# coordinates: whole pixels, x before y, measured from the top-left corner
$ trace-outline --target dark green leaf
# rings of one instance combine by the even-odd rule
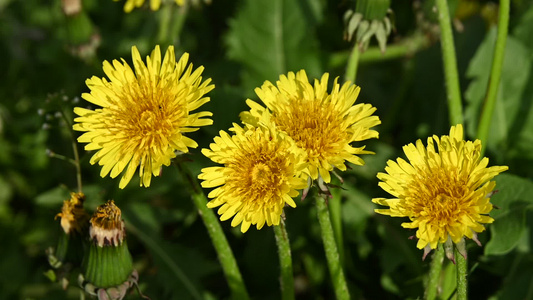
[[[496,179],[498,192],[492,197],[491,202],[499,208],[492,211],[491,216],[495,219],[494,223],[490,226],[491,234],[491,238],[485,248],[485,255],[501,255],[509,252],[517,245],[525,229],[525,215],[526,209],[533,207],[533,182],[527,179],[521,178],[517,176],[508,174],[501,174]]]
[[[57,207],[59,211],[64,200],[70,199],[69,192],[63,187],[58,186],[41,194],[36,197],[35,202],[38,205],[50,207]]]
[[[498,91],[494,114],[492,118],[487,147],[500,151],[505,148],[509,138],[514,121],[521,110],[521,101],[524,90],[528,81],[531,66],[530,51],[518,40],[509,36],[507,41],[501,79]],[[492,29],[487,35],[485,39],[478,49],[467,70],[467,75],[472,81],[465,94],[465,98],[467,102],[467,106],[465,110],[465,118],[467,122],[467,128],[469,135],[475,136],[487,89],[493,56],[496,36],[496,30]]]
[[[318,44],[314,33],[320,11],[320,1],[312,0],[293,1],[289,0],[243,0],[243,5],[235,18],[230,21],[230,31],[226,38],[228,46],[228,54],[230,58],[241,63],[244,67],[243,76],[244,86],[251,91],[255,87],[259,86],[266,80],[274,81],[282,74],[292,71],[297,71],[305,68],[310,77],[319,77],[322,70],[319,58]]]

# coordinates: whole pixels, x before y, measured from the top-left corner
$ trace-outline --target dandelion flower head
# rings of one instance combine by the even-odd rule
[[[138,8],[142,7],[145,2],[145,0],[126,0],[126,2],[124,6],[124,11],[127,13],[131,12],[134,8]],[[160,8],[162,0],[150,0],[150,8],[152,11],[156,11]],[[176,4],[181,5],[179,6],[183,5],[185,0],[175,0]],[[113,0],[116,1],[121,1],[119,0]]]
[[[409,144],[403,147],[409,162],[399,158],[395,161],[389,160],[385,169],[386,173],[378,173],[378,177],[381,181],[378,185],[395,198],[390,199],[380,198],[372,199],[374,203],[390,207],[386,209],[376,209],[377,213],[394,217],[407,217],[411,220],[402,224],[404,228],[417,229],[416,234],[418,239],[417,248],[428,250],[435,249],[439,243],[445,243],[450,240],[457,244],[466,237],[477,241],[477,233],[484,231],[483,224],[492,223],[493,219],[488,215],[493,207],[489,200],[496,183],[490,180],[500,173],[508,169],[508,166],[496,166],[488,167],[488,158],[480,158],[481,140],[465,141],[463,137],[463,125],[451,126],[449,135],[428,137],[426,148],[420,139],[415,144]]]
[[[305,167],[305,152],[298,148],[292,139],[270,128],[248,126],[243,128],[235,124],[231,130],[233,135],[220,130],[220,136],[214,138],[214,143],[210,144],[210,149],[203,149],[202,153],[213,161],[224,166],[204,168],[198,178],[203,180],[202,184],[203,188],[215,188],[209,193],[208,197],[213,199],[207,204],[209,208],[221,206],[218,210],[222,222],[233,217],[231,224],[234,227],[242,223],[241,231],[246,232],[251,225],[256,225],[257,229],[261,229],[265,223],[269,226],[278,225],[285,205],[297,206],[292,198],[298,196],[298,190],[307,187],[307,180],[302,172]]]
[[[362,103],[354,105],[360,91],[359,87],[348,82],[341,86],[337,81],[338,77],[334,80],[331,94],[327,92],[329,74],[325,73],[320,80],[314,80],[314,86],[310,84],[306,72],[302,70],[297,73],[289,72],[287,76],[281,75],[275,86],[267,80],[260,88],[256,88],[255,92],[264,104],[266,108],[248,98],[247,103],[252,110],[241,114],[242,122],[256,126],[260,123],[266,123],[265,126],[274,126],[292,138],[301,149],[305,150],[307,157],[307,171],[312,179],[322,178],[328,184],[331,179],[329,172],[336,168],[342,171],[346,170],[346,160],[356,165],[363,165],[365,161],[357,155],[366,154],[373,154],[373,152],[365,150],[365,146],[359,147],[352,146],[352,142],[357,142],[372,138],[378,138],[378,132],[371,128],[381,123],[378,116],[373,115],[376,108],[369,104]]]
[[[145,65],[135,45],[132,49],[134,71],[122,58],[122,62],[115,60],[111,63],[104,61],[103,70],[109,79],[94,76],[85,82],[92,92],[81,95],[84,99],[100,107],[94,110],[77,107],[73,110],[79,117],[75,118],[74,130],[85,132],[77,139],[81,143],[87,143],[84,149],[97,151],[90,160],[91,165],[97,163],[102,166],[100,176],[105,177],[108,173],[113,179],[123,172],[119,187],[124,189],[139,166],[140,185],[146,187],[150,185],[152,175],[159,176],[162,165],[169,165],[171,159],[176,156],[176,151],[188,152],[188,148],[197,148],[197,143],[183,134],[198,130],[200,126],[212,125],[211,112],[190,113],[210,100],[203,96],[214,88],[209,79],[202,81],[203,66],[193,70],[192,64],[188,64],[188,53],[183,54],[177,63],[175,57],[174,48],[170,45],[162,61],[159,45],[153,50]]]

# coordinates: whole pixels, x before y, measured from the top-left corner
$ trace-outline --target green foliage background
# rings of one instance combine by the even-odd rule
[[[61,113],[71,120],[73,106],[90,106],[79,97],[88,90],[83,81],[92,76],[103,76],[101,61],[123,58],[131,64],[131,46],[136,45],[144,57],[159,43],[164,50],[170,44],[176,45],[178,56],[187,51],[194,66],[205,66],[204,78],[211,77],[216,86],[205,108],[213,112],[214,125],[192,134],[201,146],[188,155],[190,168],[198,175],[200,168],[211,164],[200,153],[218,132],[239,121],[238,113],[246,109],[245,98],[258,99],[252,90],[266,80],[276,81],[280,74],[305,68],[311,80],[327,72],[342,79],[352,44],[343,40],[342,15],[355,3],[329,0],[217,0],[192,6],[181,20],[176,4],[165,5],[157,13],[142,8],[124,15],[121,2],[106,0],[83,0],[83,15],[74,18],[63,15],[60,0],[0,0],[0,299],[77,299],[80,295],[74,283],[65,291],[42,274],[49,269],[44,249],[56,245],[59,229],[58,221],[53,221],[62,203],[76,187],[75,170],[69,162],[49,157],[47,150],[72,158],[72,139]],[[361,59],[356,83],[363,88],[358,100],[375,105],[382,122],[379,140],[369,142],[367,148],[377,153],[364,158],[367,164],[345,172],[342,194],[342,213],[346,275],[353,298],[378,299],[415,299],[422,296],[428,261],[421,261],[422,253],[408,237],[414,233],[400,227],[402,220],[375,215],[371,197],[387,196],[377,185],[376,173],[383,170],[387,160],[402,156],[401,146],[432,135],[448,134],[449,128],[440,48],[430,10],[415,9],[410,1],[392,1],[397,28],[389,39],[389,55],[401,45],[409,50],[395,55],[376,56],[375,41]],[[533,299],[532,215],[533,197],[533,72],[533,9],[531,0],[512,1],[511,21],[498,97],[486,151],[492,165],[508,165],[510,170],[496,179],[498,192],[491,201],[500,208],[490,213],[496,220],[480,238],[483,249],[468,241],[471,299]],[[146,189],[133,182],[124,190],[118,190],[118,180],[99,177],[99,168],[88,163],[90,155],[78,144],[82,159],[82,171],[87,207],[91,210],[108,199],[114,199],[121,208],[127,224],[128,240],[143,291],[153,299],[193,299],[181,278],[186,277],[205,299],[228,299],[229,291],[208,236],[176,169],[170,166]],[[462,1],[452,1],[462,32],[454,31],[468,138],[474,139],[480,112],[487,89],[496,32],[493,23],[497,2],[472,1],[474,9],[469,12]],[[314,206],[307,199],[295,209],[286,209],[287,229],[291,239],[297,296],[301,299],[333,299],[333,292],[329,279]],[[253,299],[276,299],[280,297],[278,278],[279,270],[272,228],[252,229],[244,235],[226,221],[222,223]],[[443,300],[453,293],[455,269],[447,262],[443,278]],[[80,46],[95,50],[82,57],[75,53]],[[99,46],[89,46],[91,38],[99,40]]]

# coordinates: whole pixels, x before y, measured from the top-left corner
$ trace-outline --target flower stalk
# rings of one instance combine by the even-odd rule
[[[294,289],[294,283],[292,261],[291,251],[289,238],[285,227],[285,223],[283,219],[280,222],[279,226],[273,226],[276,242],[278,249],[278,253],[280,264],[281,279],[280,277],[282,300],[295,300]]]
[[[486,148],[487,143],[486,143],[497,97],[497,94],[501,76],[506,42],[508,30],[510,7],[510,0],[500,0],[499,16],[497,36],[489,83],[487,94],[480,120],[477,136],[485,146],[481,150],[481,155],[483,155]]]
[[[344,263],[344,246],[342,228],[342,197],[340,188],[334,188],[330,189],[331,197],[328,202],[328,206],[330,214],[330,217],[339,254],[341,265],[345,264]]]
[[[463,117],[461,95],[455,50],[452,30],[447,0],[437,0],[435,1],[438,11],[438,17],[441,35],[441,42],[446,86],[447,90],[447,96],[450,122],[452,126],[463,123]]]
[[[355,83],[359,61],[360,54],[359,45],[355,43],[349,57],[347,64],[345,76],[345,81],[349,81],[353,83]]]
[[[468,299],[467,292],[467,287],[468,283],[467,276],[468,271],[467,268],[467,260],[466,255],[464,256],[462,255],[457,247],[454,247],[457,273],[457,295],[456,300],[464,300]]]
[[[213,211],[207,207],[207,200],[199,183],[183,163],[177,163],[178,170],[179,170],[190,189],[191,196],[194,203],[199,210],[199,214],[203,221],[214,246],[230,289],[234,299],[250,299],[233,253],[226,238],[219,222]]]
[[[316,202],[318,217],[321,229],[321,233],[331,278],[333,284],[336,297],[339,300],[346,300],[350,299],[349,291],[346,282],[343,270],[341,264],[338,250],[334,235],[329,212],[326,201],[323,197],[317,195],[315,198]]]
[[[178,42],[188,14],[188,5],[184,3],[184,5],[177,7],[174,5],[165,5],[160,11],[159,26],[157,38],[158,43],[163,44],[174,44]]]
[[[442,245],[438,245],[434,252],[432,260],[430,267],[429,275],[429,279],[427,283],[425,294],[425,300],[433,300],[437,299],[438,289],[439,285],[440,275],[442,268],[444,257],[444,250]]]

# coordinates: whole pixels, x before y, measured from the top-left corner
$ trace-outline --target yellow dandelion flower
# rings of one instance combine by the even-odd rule
[[[251,225],[256,225],[257,229],[261,229],[265,223],[269,226],[279,224],[285,203],[294,208],[296,204],[292,198],[298,196],[298,189],[306,188],[307,180],[300,177],[305,166],[305,153],[296,146],[293,140],[272,129],[261,127],[256,128],[252,127],[242,128],[234,124],[232,137],[224,131],[220,131],[220,136],[215,138],[209,149],[203,149],[202,153],[216,163],[223,164],[222,166],[204,168],[198,178],[203,180],[202,184],[204,188],[216,188],[209,193],[208,197],[213,199],[206,205],[210,208],[221,206],[218,211],[221,221],[234,217],[231,223],[234,227],[242,223],[241,231],[246,232]]]
[[[116,60],[111,63],[104,61],[103,69],[109,80],[93,76],[85,82],[92,92],[81,95],[86,100],[101,107],[94,110],[77,107],[73,110],[79,117],[75,118],[74,130],[86,132],[77,139],[81,143],[87,143],[85,150],[98,150],[91,158],[90,163],[102,165],[100,176],[105,177],[108,173],[113,179],[124,171],[118,187],[124,188],[132,178],[139,165],[140,185],[146,187],[150,185],[152,175],[159,176],[162,165],[169,165],[171,159],[176,156],[176,151],[188,152],[188,148],[197,148],[197,143],[183,134],[198,130],[199,126],[212,125],[211,112],[190,113],[210,100],[203,96],[214,88],[209,79],[202,82],[202,66],[193,71],[193,65],[188,63],[188,56],[187,52],[176,62],[174,48],[170,45],[162,62],[159,45],[153,50],[145,65],[135,45],[132,49],[133,62],[135,73],[122,58],[122,63]]]
[[[134,8],[138,8],[142,7],[145,2],[145,0],[126,0],[126,2],[124,6],[124,11],[127,13],[131,12]],[[159,10],[162,1],[160,0],[150,0],[150,8],[153,12]],[[176,4],[181,5],[179,6],[183,5],[185,0],[175,0]],[[113,0],[116,1],[121,1],[119,0]]]
[[[372,138],[378,138],[378,132],[371,128],[381,123],[378,116],[371,115],[377,110],[369,104],[362,103],[354,105],[360,90],[359,87],[348,82],[341,86],[337,83],[338,77],[334,81],[331,93],[327,92],[329,74],[325,72],[320,81],[315,79],[314,86],[310,84],[305,71],[301,70],[296,74],[290,72],[287,76],[281,75],[275,86],[267,80],[260,88],[256,88],[255,92],[266,106],[266,108],[248,98],[247,103],[252,110],[241,114],[242,122],[256,126],[260,125],[269,126],[274,126],[292,138],[301,149],[305,150],[307,157],[307,171],[312,179],[322,178],[327,184],[331,181],[330,172],[336,167],[342,171],[346,170],[345,161],[358,165],[363,165],[365,161],[357,155],[364,154],[373,154],[373,152],[365,150],[365,146],[353,148],[352,143]]]
[[[490,203],[490,197],[495,186],[495,182],[490,180],[500,173],[508,169],[507,165],[488,167],[488,158],[480,158],[481,140],[465,141],[463,137],[463,125],[451,126],[450,135],[428,137],[426,148],[420,139],[415,144],[409,144],[403,147],[409,162],[399,158],[395,161],[389,160],[385,169],[386,173],[377,173],[380,180],[379,186],[396,198],[389,199],[381,198],[372,199],[374,203],[389,207],[389,209],[376,209],[376,213],[398,217],[409,217],[410,221],[402,224],[404,228],[417,229],[416,234],[418,240],[417,247],[428,251],[436,248],[438,244],[452,241],[457,244],[462,241],[465,236],[477,242],[477,233],[485,230],[484,223],[492,223],[493,219],[488,215],[494,206]]]

